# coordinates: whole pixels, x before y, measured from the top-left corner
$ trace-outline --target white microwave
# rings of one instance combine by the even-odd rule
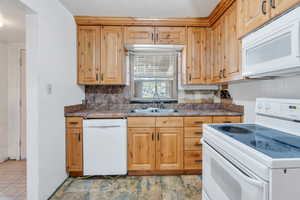
[[[297,8],[282,16],[253,33],[242,39],[242,60],[243,76],[252,78],[256,78],[268,76],[280,76],[294,74],[300,74],[300,7]]]

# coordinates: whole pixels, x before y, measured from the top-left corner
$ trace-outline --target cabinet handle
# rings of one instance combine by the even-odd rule
[[[192,75],[190,73],[189,75],[189,81],[193,80],[192,79]]]
[[[79,123],[77,122],[69,122],[69,124],[73,125],[77,125]]]
[[[230,121],[224,121],[224,123],[233,123]]]
[[[262,12],[265,16],[267,13],[266,8],[267,0],[264,0],[262,3]]]
[[[158,36],[159,36],[157,32],[156,34],[156,41],[158,41]]]
[[[202,146],[202,144],[195,144],[195,146],[200,147],[198,146]]]
[[[202,132],[194,132],[194,134],[198,135],[202,135]]]
[[[152,33],[151,36],[152,41],[154,41],[154,33]]]
[[[98,81],[99,77],[98,72],[96,75],[96,81]]]
[[[277,0],[270,0],[270,2],[271,8],[275,9],[276,8],[276,4],[275,1]]]
[[[160,138],[160,133],[157,133],[157,139],[159,142]]]
[[[202,160],[195,160],[196,163],[202,163]]]
[[[219,75],[220,80],[222,77],[223,70],[220,70]]]
[[[154,133],[152,133],[152,142],[154,139]]]
[[[100,76],[102,82],[104,79],[104,75],[105,74],[101,73],[101,78]]]
[[[81,137],[79,132],[78,137],[78,141],[80,142],[81,141]]]
[[[226,72],[225,74],[226,70],[227,69],[223,69],[222,75],[223,73],[223,78],[226,78]]]
[[[195,121],[192,123],[197,124],[203,124],[203,121]]]

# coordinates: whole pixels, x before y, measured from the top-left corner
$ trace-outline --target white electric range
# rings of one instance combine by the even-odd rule
[[[262,99],[257,99],[256,106],[256,124],[210,124],[204,125],[204,132],[202,141],[203,145],[203,200],[300,200],[300,100],[278,99]]]

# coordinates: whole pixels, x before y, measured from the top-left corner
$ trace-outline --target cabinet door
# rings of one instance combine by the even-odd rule
[[[222,73],[224,78],[226,82],[240,79],[243,76],[241,76],[240,55],[240,41],[238,40],[237,31],[237,4],[235,3],[226,11],[225,16],[225,65]]]
[[[187,64],[188,84],[205,84],[206,80],[205,68],[207,67],[206,64],[206,41],[207,37],[205,28],[191,27],[189,28],[188,29],[188,36],[187,57]]]
[[[184,27],[157,27],[155,30],[155,36],[156,44],[167,44],[182,45],[186,44],[186,28]]]
[[[270,19],[270,7],[269,0],[237,0],[241,2],[238,3],[239,7],[239,18],[242,18],[242,22],[243,28],[242,26],[243,31],[243,35],[251,31],[252,31],[262,25]]]
[[[100,27],[94,26],[79,26],[78,29],[78,80],[78,84],[98,84],[99,82],[100,59]]]
[[[156,153],[156,169],[159,170],[178,170],[183,169],[183,128],[157,128],[156,134],[157,132]]]
[[[66,140],[67,156],[67,168],[69,172],[76,171],[82,171],[83,169],[83,152],[82,133],[81,128],[67,128]]]
[[[124,84],[124,62],[124,58],[123,28],[118,26],[105,26],[102,28],[101,41],[101,84],[112,85],[120,85]]]
[[[155,128],[129,128],[128,131],[128,170],[154,170],[155,168]]]
[[[219,83],[222,79],[222,72],[224,64],[224,20],[225,22],[224,17],[221,17],[218,22],[214,25],[212,29],[213,39],[213,54],[214,58],[213,63],[212,82],[215,83]]]
[[[139,27],[134,26],[132,27],[126,27],[125,30],[125,43],[128,44],[153,44],[154,42],[154,27],[143,27],[137,26]]]
[[[278,15],[279,15],[285,11],[292,7],[298,3],[300,3],[300,0],[271,0],[271,8],[272,6],[271,12],[271,16],[272,18]]]

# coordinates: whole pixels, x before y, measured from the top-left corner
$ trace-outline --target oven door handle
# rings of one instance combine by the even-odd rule
[[[204,141],[203,140],[201,141],[206,143],[204,144],[209,146],[207,147],[211,150],[210,151],[214,152],[214,154],[216,154],[219,161],[217,161],[224,164],[226,164],[224,165],[230,169],[228,170],[231,174],[233,176],[238,179],[241,179],[250,184],[250,185],[254,185],[260,188],[264,188],[265,187],[265,183],[262,181],[258,180],[247,172],[248,170],[244,169],[246,170],[241,169],[241,167],[237,166],[238,165],[234,163],[229,161],[224,157],[217,151]],[[216,157],[215,155],[214,157]]]

